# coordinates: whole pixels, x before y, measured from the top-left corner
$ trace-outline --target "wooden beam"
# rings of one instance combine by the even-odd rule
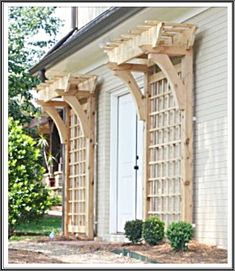
[[[126,70],[136,72],[146,72],[148,71],[148,67],[147,65],[139,64],[135,64],[129,63],[117,65],[116,63],[112,63],[110,62],[106,64],[108,68],[114,70],[112,71],[117,71],[121,70],[122,71]]]
[[[86,193],[87,193],[86,198],[86,234],[89,239],[93,239],[94,235],[94,231],[93,227],[94,223],[94,174],[95,162],[94,163],[95,155],[94,157],[95,142],[95,97],[93,92],[88,99],[88,107],[87,112],[89,113],[88,116],[88,123],[89,137],[86,142],[87,150],[87,155],[86,164],[87,168]]]
[[[63,101],[49,101],[45,102],[41,100],[35,100],[37,104],[38,104],[42,106],[46,105],[44,106],[59,107],[65,107],[66,105],[67,104]]]
[[[69,74],[68,76],[64,76],[59,78],[60,79],[55,80],[51,83],[45,83],[41,84],[36,88],[39,90],[38,93],[38,98],[39,100],[48,101],[59,96],[56,90],[64,90],[66,89],[69,82],[70,76]]]
[[[78,90],[81,91],[89,91],[90,93],[94,92],[97,84],[97,76],[91,76],[90,78],[78,84]]]
[[[193,115],[192,107],[193,85],[193,59],[192,55],[193,53],[191,48],[189,55],[185,56],[182,60],[182,79],[184,83],[186,89],[184,93],[186,101],[186,105],[185,109],[182,113],[182,127],[181,134],[182,148],[181,152],[182,154],[181,171],[182,181],[181,192],[182,196],[181,207],[181,219],[188,222],[192,223],[192,207],[193,203],[192,199],[193,181],[193,126],[192,113]]]
[[[70,167],[69,163],[70,159],[70,140],[67,141],[69,142],[65,145],[64,162],[64,187],[64,200],[63,204],[64,204],[63,208],[64,214],[64,234],[67,238],[69,230],[68,228],[69,224],[69,217],[68,215],[70,211],[69,208],[69,196],[70,190],[69,192],[70,184]],[[65,121],[67,129],[67,137],[70,138],[70,130],[69,126],[70,118],[70,109],[68,105],[67,105],[65,109]]]
[[[172,89],[175,99],[177,107],[182,110],[185,109],[186,105],[186,101],[185,94],[186,90],[185,86],[182,81],[179,77],[176,70],[169,57],[169,56],[161,54],[149,54],[149,59],[159,66],[162,71],[166,76]]]
[[[117,70],[113,73],[117,76],[127,85],[130,91],[134,98],[136,106],[137,106],[137,111],[141,120],[145,120],[146,117],[145,112],[146,111],[145,104],[145,97],[142,93],[135,79],[129,70],[120,71],[122,70]]]
[[[88,120],[87,116],[82,107],[79,101],[76,97],[72,96],[63,96],[63,100],[69,104],[72,108],[76,114],[80,121],[83,133],[86,138],[89,138],[89,133]]]
[[[191,24],[175,24],[166,22],[156,21],[146,21],[147,27],[141,26],[132,31],[127,35],[121,35],[121,38],[116,42],[107,43],[104,49],[108,56],[110,62],[116,63],[119,65],[127,62],[135,58],[140,56],[144,50],[152,51],[153,49],[157,49],[158,53],[165,53],[169,55],[184,55],[186,50],[191,48],[194,42],[196,27]],[[167,48],[158,48],[162,46]],[[145,48],[146,45],[149,48]]]
[[[144,156],[144,172],[143,177],[144,175],[143,182],[143,197],[144,201],[143,212],[143,217],[145,220],[148,216],[148,211],[150,211],[150,198],[148,197],[149,193],[149,185],[148,181],[150,174],[150,168],[148,163],[149,161],[150,149],[149,151],[150,137],[149,129],[150,123],[150,119],[149,115],[150,109],[150,101],[149,97],[150,97],[149,77],[149,73],[145,73],[144,78],[144,91],[146,99],[145,100],[145,104],[146,112],[145,110],[146,118],[145,116],[146,121],[144,123],[144,151],[145,149]]]
[[[189,51],[184,48],[186,47],[180,46],[172,46],[158,45],[157,47],[153,48],[152,46],[148,45],[142,45],[138,47],[141,49],[143,53],[148,54],[165,54],[169,56],[180,56],[187,55]]]
[[[48,106],[46,106],[46,105],[42,107],[45,112],[51,117],[56,125],[57,129],[59,134],[60,140],[62,144],[66,144],[68,140],[67,133],[67,128],[60,116],[55,108]]]

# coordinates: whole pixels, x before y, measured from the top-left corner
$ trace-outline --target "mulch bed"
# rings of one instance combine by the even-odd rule
[[[151,247],[147,245],[138,245],[132,246],[134,245],[124,246],[129,250],[137,252],[147,257],[160,263],[176,264],[181,263],[194,263],[199,264],[214,263],[212,264],[219,263],[227,263],[227,251],[223,249],[220,249],[215,246],[210,246],[203,244],[201,244],[194,240],[189,243],[188,251],[177,251],[173,250],[169,244],[164,242],[156,246]]]

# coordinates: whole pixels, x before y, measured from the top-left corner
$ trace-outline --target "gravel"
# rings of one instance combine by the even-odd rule
[[[118,255],[113,253],[109,251],[101,250],[94,251],[84,250],[84,247],[79,247],[79,245],[74,245],[70,242],[66,244],[54,241],[39,243],[41,242],[17,241],[10,241],[8,247],[9,249],[13,249],[24,250],[42,253],[46,255],[52,259],[56,259],[61,261],[64,263],[69,263],[76,264],[74,263],[87,264],[115,264],[113,263],[122,264],[144,264],[142,261],[125,256]]]

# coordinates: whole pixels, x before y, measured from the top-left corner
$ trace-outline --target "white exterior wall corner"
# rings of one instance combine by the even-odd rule
[[[193,222],[196,226],[195,231],[195,237],[198,241],[226,247],[227,243],[227,195],[228,190],[227,169],[227,77],[227,9],[219,7],[217,8],[210,8],[186,20],[197,25],[199,29],[196,38],[194,48],[194,114],[196,117],[196,122],[194,122],[194,155],[193,204]],[[98,100],[98,202],[97,206],[98,215],[97,219],[98,225],[98,236],[104,239],[109,239],[109,233],[110,167],[110,92],[123,86],[122,82],[117,78],[104,66],[92,71],[92,74],[97,74],[103,81]]]

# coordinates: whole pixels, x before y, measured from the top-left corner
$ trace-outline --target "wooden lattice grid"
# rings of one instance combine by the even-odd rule
[[[176,107],[175,98],[168,81],[163,74],[160,72],[152,75],[149,85],[149,89],[150,93],[149,102],[150,107],[148,116],[149,126],[148,132],[149,136],[148,174],[148,188],[149,206],[148,215],[156,215],[165,222],[166,226],[170,224],[173,221],[180,220],[181,212],[181,140],[181,111]],[[180,71],[178,73],[180,77]]]
[[[70,114],[70,139],[69,162],[70,172],[69,176],[68,199],[69,208],[68,217],[68,228],[69,232],[76,233],[85,233],[86,221],[86,178],[87,170],[86,163],[87,159],[86,158],[87,154],[86,147],[86,139],[83,134],[79,120],[75,113],[71,109]]]

